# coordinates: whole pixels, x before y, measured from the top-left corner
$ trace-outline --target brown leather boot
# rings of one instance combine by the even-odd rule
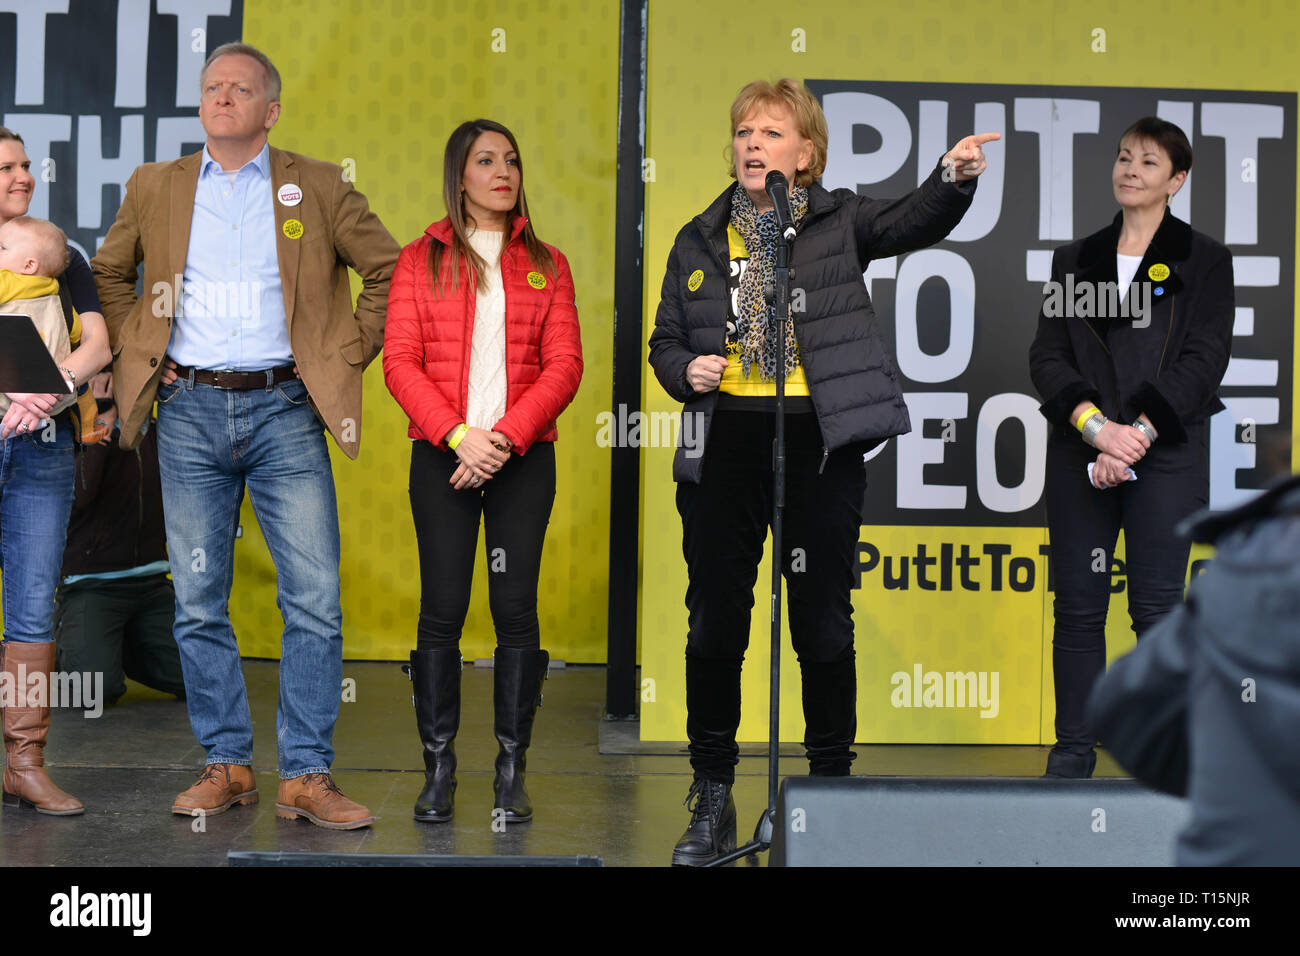
[[[208,764],[197,782],[177,797],[172,808],[174,814],[192,816],[221,814],[234,805],[249,805],[258,803],[258,794],[253,773],[248,766],[224,763]]]
[[[277,797],[277,817],[288,819],[303,817],[318,826],[329,829],[348,830],[369,826],[374,823],[374,818],[366,807],[344,796],[329,773],[316,772],[281,781]]]
[[[3,778],[3,804],[7,807],[29,807],[50,815],[75,815],[84,813],[83,803],[56,787],[43,768],[43,750],[48,732],[50,716],[49,700],[50,674],[55,662],[55,646],[53,642],[31,643],[8,641],[0,649],[3,669],[13,697],[13,704],[0,707],[3,712],[3,731],[6,754],[6,766]],[[45,706],[27,706],[28,680],[38,672],[45,677]]]

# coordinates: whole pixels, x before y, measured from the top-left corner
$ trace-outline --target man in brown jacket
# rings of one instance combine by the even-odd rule
[[[177,797],[172,811],[184,815],[214,814],[258,799],[251,766],[253,733],[238,647],[228,617],[236,527],[245,487],[276,566],[278,598],[284,621],[276,729],[280,778],[276,814],[334,829],[354,829],[374,822],[367,808],[344,797],[330,776],[342,673],[337,506],[324,425],[348,457],[358,456],[362,371],[381,350],[389,279],[400,248],[338,166],[269,147],[267,135],[280,116],[280,75],[265,54],[242,43],[214,49],[201,74],[200,118],[208,140],[201,154],[141,166],[133,173],[115,223],[92,265],[111,337],[124,448],[138,444],[155,398],[166,529],[177,602],[175,633],[181,656],[192,728],[207,752],[207,767],[194,786]],[[359,272],[364,286],[353,311],[347,267]],[[144,296],[135,295],[142,263]]]

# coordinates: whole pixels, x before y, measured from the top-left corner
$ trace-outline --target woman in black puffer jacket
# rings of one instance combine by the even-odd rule
[[[897,255],[939,242],[957,225],[972,199],[974,178],[986,167],[980,145],[998,135],[967,136],[946,155],[926,182],[901,200],[871,200],[844,188],[830,193],[816,184],[826,165],[827,129],[821,107],[800,83],[783,80],[747,84],[731,106],[735,184],[679,232],[670,255],[650,347],[650,363],[666,391],[684,404],[705,450],[678,448],[673,467],[688,566],[687,725],[693,771],[691,823],[674,850],[673,864],[704,864],[735,847],[735,810],[730,791],[737,761],[741,666],[748,639],[755,580],[772,509],[772,442],[774,435],[776,344],[764,290],[772,281],[776,242],[775,217],[764,187],[767,172],[780,169],[791,183],[791,204],[798,234],[792,252],[794,318],[786,335],[786,496],[782,561],[789,595],[790,630],[802,671],[806,746],[813,775],[848,775],[856,726],[856,686],[850,592],[866,482],[863,455],[882,441],[911,429],[892,358],[882,343],[862,276],[870,260]]]

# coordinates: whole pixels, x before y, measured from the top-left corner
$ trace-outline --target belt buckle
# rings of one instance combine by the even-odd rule
[[[230,375],[236,375],[241,373],[229,372],[224,373],[221,371],[214,370],[212,373],[213,378],[212,387],[223,390],[236,390],[238,387],[232,384],[222,385],[222,378],[223,374]]]

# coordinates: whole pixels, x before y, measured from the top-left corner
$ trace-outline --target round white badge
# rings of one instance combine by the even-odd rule
[[[303,195],[300,185],[286,183],[278,189],[277,196],[280,203],[285,206],[290,207],[298,205],[302,201]]]

